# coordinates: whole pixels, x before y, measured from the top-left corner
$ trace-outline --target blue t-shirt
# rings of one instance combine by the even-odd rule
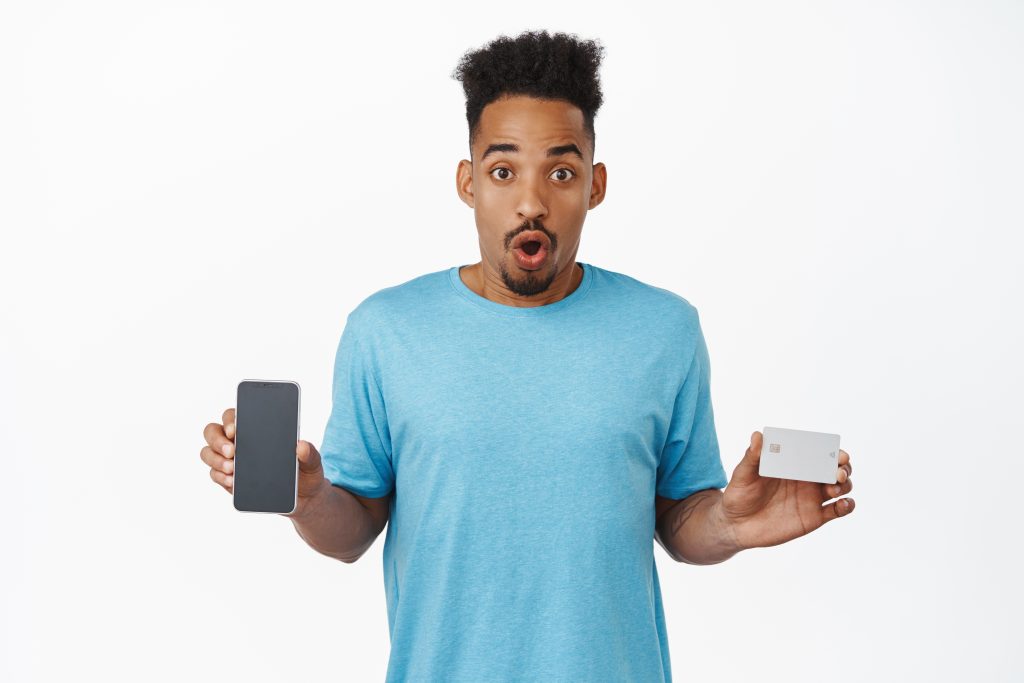
[[[386,681],[671,681],[669,650],[654,552],[655,495],[676,499],[728,484],[720,457],[709,390],[709,357],[695,307],[677,294],[583,262],[584,275],[577,289],[558,302],[536,307],[510,307],[481,297],[465,285],[456,266],[375,292],[350,312],[335,355],[332,410],[321,449],[326,476],[334,484],[364,497],[393,495],[382,558],[391,648]]]

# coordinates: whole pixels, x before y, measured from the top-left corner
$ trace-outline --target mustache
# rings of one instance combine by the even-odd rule
[[[552,250],[557,248],[557,236],[548,230],[538,218],[532,221],[527,220],[515,229],[506,234],[504,244],[506,250],[510,249],[511,244],[515,237],[521,233],[530,230],[534,230],[542,232],[547,236],[550,241]]]

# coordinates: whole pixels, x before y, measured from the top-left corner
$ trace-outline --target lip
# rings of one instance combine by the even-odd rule
[[[547,259],[550,252],[550,242],[547,236],[543,232],[534,230],[521,233],[515,238],[512,244],[513,250],[513,255],[519,267],[526,270],[537,270],[544,264]],[[528,254],[520,247],[528,241],[537,241],[541,245],[538,251],[533,255]]]
[[[550,252],[550,242],[547,236],[544,232],[536,230],[530,230],[523,232],[516,236],[511,245],[512,249],[519,249],[525,242],[532,241],[537,241],[541,243],[541,248]]]

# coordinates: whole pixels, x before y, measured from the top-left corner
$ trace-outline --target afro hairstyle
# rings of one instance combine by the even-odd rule
[[[541,99],[566,101],[582,110],[585,128],[593,151],[595,141],[594,118],[603,101],[598,72],[605,49],[596,40],[581,40],[575,35],[556,32],[550,36],[547,31],[526,31],[515,37],[500,36],[480,49],[466,51],[451,76],[462,83],[466,98],[466,115],[469,128],[469,143],[471,152],[482,111],[490,103],[507,95],[525,95]]]

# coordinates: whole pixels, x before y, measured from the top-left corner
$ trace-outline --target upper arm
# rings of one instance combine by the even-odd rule
[[[364,340],[367,323],[362,313],[353,312],[349,317],[336,350],[334,372],[332,383],[332,407],[324,433],[320,454],[324,475],[332,484],[367,497],[383,497],[393,489],[395,480],[392,462],[392,446],[386,406],[376,372],[376,353],[372,344]]]
[[[390,500],[393,494],[389,493],[382,497],[374,498],[361,496],[353,493],[353,495],[369,510],[377,525],[378,534],[383,530],[389,519]]]
[[[655,539],[666,551],[670,557],[679,561],[685,561],[677,556],[675,552],[670,548],[672,541],[671,534],[665,534],[668,529],[668,524],[674,519],[676,525],[681,525],[690,514],[686,508],[692,507],[707,496],[713,495],[720,490],[713,488],[695,492],[683,499],[671,499],[656,495],[655,508],[656,508]],[[677,513],[671,512],[678,508]],[[687,506],[682,508],[678,506]]]
[[[664,514],[677,503],[681,502],[680,500],[667,498],[656,495],[655,508],[655,518],[656,516],[655,530],[656,536],[660,536],[660,531],[663,519],[665,519]]]
[[[724,488],[728,481],[722,464],[710,391],[711,370],[708,350],[696,311],[693,307],[685,324],[694,338],[692,354],[681,384],[674,398],[666,432],[658,463],[655,493],[673,499],[686,499],[693,493],[706,488]]]

